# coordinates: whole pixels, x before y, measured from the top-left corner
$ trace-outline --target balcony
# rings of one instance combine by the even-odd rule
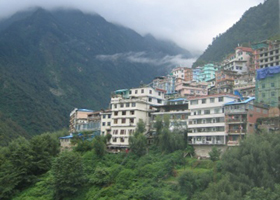
[[[227,142],[227,146],[239,146],[240,145],[239,141],[233,141],[231,140]]]
[[[244,129],[229,129],[227,132],[228,134],[233,135],[241,135],[239,134],[243,135],[246,134],[247,131]]]
[[[247,123],[247,119],[230,119],[232,118],[228,119],[225,121],[229,124],[234,124]]]
[[[232,109],[230,110],[225,110],[225,113],[228,114],[233,114],[237,113],[244,114],[248,112],[248,109]]]
[[[189,141],[188,144],[193,145],[224,145],[226,144],[222,141],[198,141],[192,142],[194,141]]]

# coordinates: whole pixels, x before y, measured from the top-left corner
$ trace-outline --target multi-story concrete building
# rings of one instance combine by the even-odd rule
[[[175,93],[175,85],[176,77],[172,75],[166,75],[168,76],[163,76],[154,78],[153,83],[152,81],[152,86],[154,89],[158,89],[165,90],[166,92],[166,94],[171,94]]]
[[[195,82],[199,82],[199,76],[201,72],[201,67],[196,67],[198,68],[194,68],[193,71],[193,81]]]
[[[213,64],[207,64],[203,66],[202,66],[199,74],[198,75],[197,82],[205,82],[214,78],[215,78],[215,73],[218,69],[218,67]]]
[[[255,67],[256,69],[263,68],[280,65],[280,40],[273,40],[275,41],[266,40],[252,45],[252,48],[255,50],[254,55],[254,59]]]
[[[235,53],[230,55],[228,58],[223,61],[222,65],[221,65],[224,70],[236,71],[239,75],[240,74],[248,72],[251,65],[252,60],[252,56],[253,52],[252,48],[246,47],[238,47],[235,49]]]
[[[276,66],[272,67],[268,67],[259,69],[256,72],[256,92],[255,90],[256,96],[256,101],[260,103],[268,104],[272,107],[277,107],[280,103],[280,66]]]
[[[189,143],[193,145],[199,155],[207,157],[209,152],[211,151],[212,146],[226,146],[227,142],[227,133],[225,129],[225,116],[223,107],[225,103],[231,102],[238,98],[237,96],[229,94],[219,94],[215,95],[211,95],[198,97],[190,97],[189,100],[190,102],[189,107],[191,114],[189,117],[189,123],[188,125],[189,131],[188,135],[189,139]],[[197,145],[200,146],[208,146],[206,147],[198,148]]]
[[[152,106],[163,105],[164,103],[164,91],[160,90],[153,89],[152,87],[141,87],[139,88],[127,89],[119,90],[115,91],[111,98],[112,117],[111,130],[112,137],[110,143],[109,147],[118,147],[120,148],[129,146],[129,136],[133,134],[140,119],[142,119],[146,125],[146,130],[148,131],[150,127],[150,117],[152,111],[157,110]]]
[[[229,102],[224,105],[225,116],[226,122],[226,131],[228,135],[228,143],[227,141],[228,146],[232,146],[239,145],[240,140],[243,139],[246,134],[252,134],[256,131],[255,127],[257,119],[260,118],[264,117],[268,117],[268,106],[264,106],[260,104],[254,104],[255,97],[248,97],[250,98],[242,99],[244,100],[239,99],[233,102]]]
[[[246,74],[245,74],[239,77],[239,78],[234,80],[234,85],[233,89],[236,90],[237,90],[244,96],[251,96],[251,97],[255,96],[255,73],[251,72]]]
[[[207,95],[207,85],[209,85],[205,82],[198,82],[200,83],[195,82],[191,82],[191,83],[183,81],[182,79],[177,79],[176,84],[175,91],[179,93],[181,97],[198,96],[203,96]]]
[[[102,112],[101,113],[101,135],[106,136],[104,135],[111,134],[111,130],[112,116],[111,118],[112,114],[112,111],[110,110],[106,110]]]
[[[216,76],[215,87],[212,91],[212,93],[217,94],[226,93],[233,94],[234,82],[238,77],[240,77],[236,71],[224,70],[220,70],[216,72]]]
[[[172,68],[172,72],[171,70],[172,75],[176,77],[176,78],[180,78],[184,80],[185,78],[185,68],[183,67],[177,67],[173,69]]]
[[[88,123],[88,114],[92,114],[94,112],[93,110],[85,109],[80,109],[76,108],[70,113],[70,117],[69,132],[72,133],[77,132],[82,130],[87,129]]]
[[[193,69],[191,68],[185,68],[184,71],[185,71],[184,80],[187,82],[192,82],[193,80]]]
[[[165,115],[169,116],[170,122],[170,130],[172,131],[177,128],[177,129],[182,131],[187,129],[187,124],[188,116],[190,115],[190,111],[188,108],[188,101],[184,98],[180,98],[176,99],[168,100],[166,105],[164,105],[156,106],[157,109],[158,110],[150,114],[152,115],[151,119],[153,123],[155,122],[157,117],[159,117],[162,119],[163,119]]]
[[[180,78],[187,82],[191,82],[193,79],[193,72],[192,68],[182,67],[176,67],[178,68],[174,68],[171,72],[172,75],[177,78]]]

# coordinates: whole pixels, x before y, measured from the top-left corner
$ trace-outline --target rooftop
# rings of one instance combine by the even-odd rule
[[[225,106],[228,105],[234,105],[245,104],[251,101],[255,100],[255,97],[249,97],[249,98],[242,101],[241,100],[239,101],[234,101],[226,103]]]

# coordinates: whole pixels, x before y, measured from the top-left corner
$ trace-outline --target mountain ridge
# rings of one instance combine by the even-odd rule
[[[197,60],[193,65],[193,67],[199,66],[211,62],[216,63],[222,61],[222,59],[232,52],[239,45],[243,45],[247,46],[251,43],[258,42],[267,39],[276,35],[280,34],[279,11],[279,4],[278,0],[266,0],[265,2],[258,5],[247,10],[242,16],[238,22],[237,22],[230,28],[225,32],[213,38],[212,42],[207,48],[204,52]]]
[[[19,127],[13,132],[12,136],[25,135],[33,135],[48,131],[53,131],[67,126],[69,112],[76,107],[90,108],[96,110],[108,107],[111,91],[122,88],[136,87],[141,81],[150,82],[154,76],[165,73],[170,64],[157,65],[153,62],[167,56],[175,56],[179,53],[189,58],[190,54],[187,50],[175,46],[172,42],[160,41],[151,36],[143,37],[133,30],[110,23],[100,16],[96,15],[89,15],[76,10],[67,11],[63,10],[48,11],[40,8],[30,13],[18,14],[7,21],[0,21],[0,111],[4,117],[10,120]],[[11,129],[0,130],[0,137],[11,131]],[[123,55],[116,59],[112,59],[116,54]],[[24,134],[17,130],[24,130]],[[108,59],[100,59],[101,56]],[[129,54],[129,59],[125,56]],[[151,60],[152,62],[145,62]]]

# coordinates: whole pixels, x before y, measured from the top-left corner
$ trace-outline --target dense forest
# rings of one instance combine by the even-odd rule
[[[224,33],[217,35],[219,36],[214,37],[212,42],[204,52],[197,60],[194,64],[193,67],[199,66],[206,63],[212,62],[214,63],[222,61],[227,55],[233,52],[235,48],[239,45],[248,46],[253,43],[262,41],[270,38],[280,33],[279,12],[279,0],[267,0],[263,3],[251,8],[245,12],[239,21],[230,28]]]
[[[110,23],[99,15],[86,14],[76,10],[63,10],[49,11],[41,9],[37,9],[19,13],[11,17],[0,21],[0,124],[4,124],[0,129],[0,144],[4,145],[13,138],[17,136],[30,136],[48,131],[55,131],[67,126],[70,112],[75,108],[86,108],[95,110],[106,109],[109,103],[111,92],[117,89],[125,88],[138,87],[141,81],[148,83],[156,76],[163,74],[167,70],[168,64],[162,64],[161,66],[139,62],[143,58],[157,61],[166,56],[174,56],[180,54],[189,57],[190,53],[171,42],[157,40],[152,35],[142,36],[130,29]]]
[[[186,135],[175,131],[171,133],[162,122],[156,125],[159,134],[155,136],[155,144],[148,147],[145,139],[141,133],[144,129],[143,124],[139,123],[135,135],[130,138],[131,148],[129,152],[123,152],[116,154],[108,153],[105,149],[105,143],[108,138],[97,136],[91,141],[78,141],[73,151],[59,152],[59,145],[57,137],[66,133],[62,131],[54,133],[48,133],[34,137],[29,141],[23,138],[16,139],[7,146],[0,149],[0,199],[24,200],[39,199],[89,200],[130,199],[147,199],[162,200],[166,199],[183,200],[234,200],[238,199],[249,200],[275,200],[280,199],[280,133],[261,133],[250,135],[242,141],[240,146],[229,148],[220,158],[220,152],[216,147],[209,153],[210,159],[199,160],[194,157],[193,148],[183,141]]]

